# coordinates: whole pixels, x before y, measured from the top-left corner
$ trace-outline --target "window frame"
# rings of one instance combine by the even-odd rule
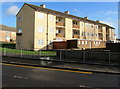
[[[39,19],[43,19],[44,17],[44,13],[38,12],[38,17]]]
[[[44,32],[44,27],[42,26],[38,26],[37,30],[38,28],[38,32]]]
[[[39,46],[43,46],[44,44],[44,40],[40,39],[39,38],[37,46],[38,45]]]

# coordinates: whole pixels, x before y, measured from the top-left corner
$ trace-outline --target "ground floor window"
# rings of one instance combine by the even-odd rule
[[[38,46],[43,46],[44,45],[44,41],[42,40],[38,40]]]

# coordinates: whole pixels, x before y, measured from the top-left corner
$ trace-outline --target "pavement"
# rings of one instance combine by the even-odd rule
[[[1,63],[0,65],[2,65],[2,86],[5,87],[14,87],[10,89],[12,89],[16,88],[17,89],[17,87],[33,87],[33,88],[34,89],[34,87],[79,87],[80,89],[80,87],[84,89],[119,89],[119,80],[120,76],[118,75],[105,74],[97,73],[84,72],[66,71],[63,69],[45,68],[41,67],[37,67],[29,66],[19,65],[11,64]],[[24,88],[20,88],[22,89]]]
[[[2,62],[5,63],[12,64],[25,65],[30,66],[45,67],[49,68],[62,69],[68,70],[81,71],[91,72],[98,73],[102,73],[120,75],[120,67],[111,66],[99,65],[95,64],[97,65],[86,64],[82,64],[68,63],[58,62],[44,61],[32,59],[19,58],[13,57],[2,57]]]

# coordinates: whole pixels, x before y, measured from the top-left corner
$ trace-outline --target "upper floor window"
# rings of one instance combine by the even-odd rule
[[[91,25],[91,28],[94,28],[94,25]]]
[[[82,36],[84,36],[84,32],[82,32]]]
[[[96,26],[96,29],[98,29],[98,26]]]
[[[78,30],[73,30],[73,34],[79,35],[80,33],[80,31]]]
[[[22,21],[22,16],[18,16],[18,21]]]
[[[54,29],[53,27],[50,27],[49,30],[50,33],[53,33]]]
[[[85,23],[81,22],[81,25],[84,26],[84,24]]]
[[[59,29],[58,30],[57,28],[56,33],[63,33],[63,31]]]
[[[38,26],[38,32],[43,32],[44,31],[44,27],[42,26]]]
[[[91,35],[93,38],[94,34],[94,33],[92,33]]]
[[[10,31],[5,31],[6,34],[10,34]]]
[[[10,37],[8,36],[6,36],[6,40],[9,41],[10,39]]]
[[[53,21],[54,20],[54,16],[52,15],[50,15],[50,21]]]
[[[18,33],[22,33],[22,28],[20,26],[18,29]]]
[[[86,27],[89,27],[89,25],[90,24],[86,23]]]
[[[74,21],[73,20],[73,24],[79,25],[78,24],[78,22]]]
[[[38,18],[43,19],[44,18],[44,14],[40,12],[38,14]]]
[[[64,22],[64,19],[62,18],[58,18],[57,17],[56,22]]]

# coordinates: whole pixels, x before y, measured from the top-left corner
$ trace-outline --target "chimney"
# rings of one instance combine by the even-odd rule
[[[70,14],[70,12],[68,11],[66,11],[63,13]]]
[[[40,7],[45,8],[45,4],[41,4],[43,5],[40,5]]]
[[[84,17],[84,19],[88,19],[88,17]]]
[[[99,23],[101,21],[97,20],[95,21]]]

